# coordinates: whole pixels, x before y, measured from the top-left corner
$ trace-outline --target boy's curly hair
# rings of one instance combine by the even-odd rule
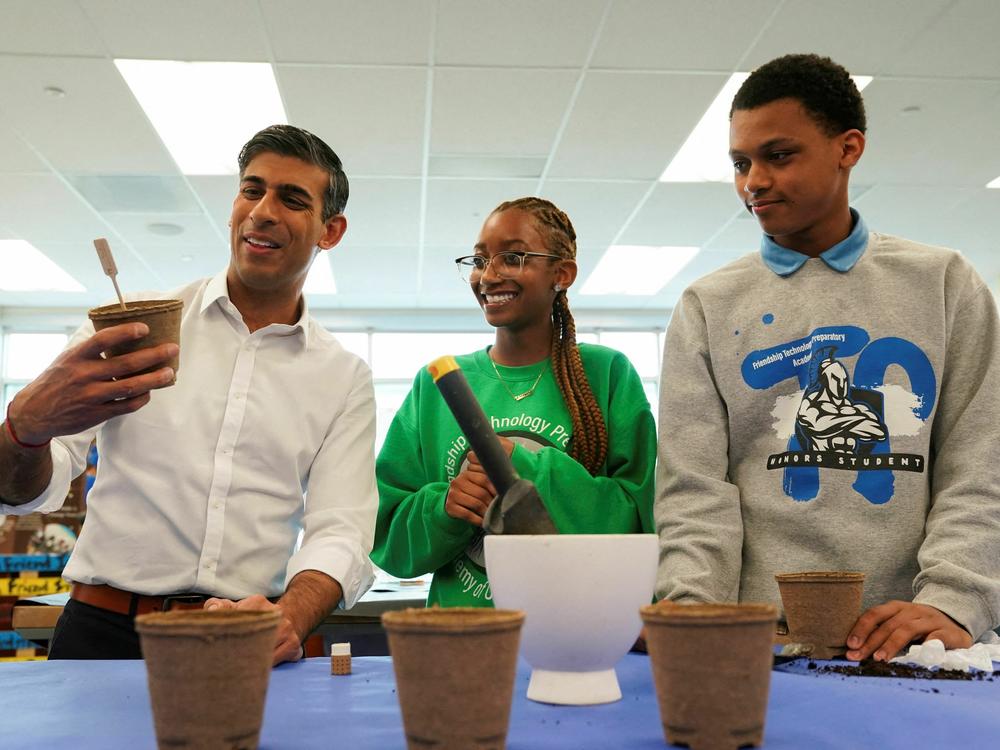
[[[828,135],[832,136],[854,128],[864,133],[866,129],[866,117],[864,103],[861,95],[846,69],[829,58],[811,54],[790,54],[775,59],[756,69],[741,86],[734,98],[730,112],[730,120],[736,110],[750,110],[780,99],[790,98],[798,101]]]

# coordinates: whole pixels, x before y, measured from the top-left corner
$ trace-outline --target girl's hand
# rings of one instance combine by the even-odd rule
[[[448,516],[466,521],[474,526],[481,527],[486,510],[496,494],[496,490],[475,458],[474,454],[470,452],[468,467],[464,470],[451,482],[445,502],[445,509]]]

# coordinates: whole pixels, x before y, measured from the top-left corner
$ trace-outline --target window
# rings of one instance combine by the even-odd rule
[[[628,357],[640,377],[655,420],[658,420],[659,381],[661,364],[661,334],[653,331],[601,331],[599,340],[601,344],[622,352]]]
[[[381,332],[372,334],[372,365],[373,377],[377,379],[400,379],[411,382],[419,369],[440,356],[464,354],[480,349],[493,343],[494,337],[493,333],[400,333]]]
[[[69,336],[65,333],[34,333],[8,332],[3,337],[0,358],[2,365],[0,369],[0,384],[2,384],[2,405],[4,414],[9,403],[17,392],[44,370],[66,346]]]

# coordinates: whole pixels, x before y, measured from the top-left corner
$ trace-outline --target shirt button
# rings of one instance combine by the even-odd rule
[[[236,393],[234,397],[236,400],[241,400],[244,398],[244,394],[240,393]]]

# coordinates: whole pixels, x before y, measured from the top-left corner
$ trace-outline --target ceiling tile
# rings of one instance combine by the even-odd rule
[[[88,289],[70,304],[82,308],[81,323],[87,308],[112,302],[116,295],[111,281],[104,275],[92,244],[93,237],[104,236],[109,238],[119,272],[117,278],[122,292],[137,292],[159,290],[166,288],[160,275],[149,270],[149,260],[138,256],[131,247],[118,239],[115,235],[106,231],[82,237],[79,242],[39,241],[32,240],[32,244]],[[56,306],[60,304],[46,295],[39,295],[35,303]]]
[[[234,175],[224,176],[188,176],[187,181],[205,207],[210,218],[220,227],[226,227],[232,210],[232,206],[238,190],[238,177]]]
[[[954,0],[925,0],[917,4],[906,0],[840,0],[835,3],[820,3],[813,0],[784,0],[773,19],[747,54],[741,66],[745,70],[751,70],[776,57],[793,52],[806,51],[829,56],[855,74],[877,75],[892,66],[895,59],[911,48],[911,54],[924,55],[935,46],[936,40],[919,48],[912,47],[913,36]]]
[[[593,245],[579,244],[577,250],[577,257],[578,273],[575,288],[571,290],[571,295],[574,299],[574,305],[587,305],[591,300],[596,299],[598,295],[579,295],[579,291],[607,250],[608,244]]]
[[[176,213],[200,213],[201,209],[185,178],[179,176],[99,175],[67,175],[68,180],[84,199],[100,212],[153,212]]]
[[[898,0],[891,14],[886,14],[886,25],[912,22],[911,12],[916,10],[916,18],[925,19],[929,17],[928,9],[939,10],[945,6],[948,10],[928,24],[922,24],[919,33],[908,35],[892,56],[887,57],[883,72],[890,74],[964,78],[969,76],[1000,78],[1000,47],[997,43],[997,32],[1000,27],[1000,5],[993,0],[961,0],[949,3],[941,1],[916,4]]]
[[[429,0],[384,0],[360,3],[352,0],[297,0],[293,5],[284,0],[262,0],[261,5],[275,61],[282,62],[373,64],[428,64],[434,4]]]
[[[253,0],[171,0],[167,2],[121,2],[117,0],[80,0],[83,8],[106,45],[109,55],[115,58],[162,59],[192,61],[269,61],[267,40],[263,31],[257,3]]]
[[[982,189],[970,193],[965,200],[958,203],[947,215],[947,223],[950,228],[947,241],[953,247],[960,250],[975,263],[982,273],[996,286],[1000,272],[1000,255],[997,251],[997,239],[1000,235],[1000,189]]]
[[[1000,117],[1000,80],[885,80],[877,78],[864,92],[869,125],[866,151],[853,177],[865,183],[878,183],[967,187],[981,187],[1000,174],[1000,141],[996,125]]]
[[[977,193],[987,191],[971,189],[964,190],[952,189],[945,193],[933,186],[913,186],[879,185],[863,195],[855,204],[872,231],[901,236],[920,242],[941,245],[953,245],[955,227],[948,222],[942,220]]]
[[[17,173],[25,173],[48,172],[48,168],[35,152],[20,137],[7,127],[0,125],[0,173],[12,174]]]
[[[701,0],[697,3],[657,0],[622,0],[614,3],[591,63],[592,68],[624,68],[639,69],[733,71],[743,56],[748,40],[753,38],[766,22],[775,5],[775,0],[745,0],[737,4],[727,0]]]
[[[431,150],[434,154],[479,154],[548,155],[578,76],[576,72],[481,69],[444,69],[435,70]]]
[[[502,202],[533,194],[538,181],[530,180],[484,180],[432,179],[428,184],[425,245],[433,245],[465,248],[470,252],[477,239],[483,223],[491,211]]]
[[[317,312],[364,326],[484,327],[481,314],[451,263],[474,243],[484,218],[500,201],[540,192],[569,213],[579,234],[578,265],[586,278],[611,241],[704,244],[705,250],[659,294],[648,297],[585,297],[572,293],[573,312],[597,325],[662,321],[685,283],[737,256],[758,249],[761,229],[723,185],[659,185],[657,179],[733,68],[749,68],[790,50],[815,50],[876,79],[864,93],[870,122],[866,155],[852,176],[851,197],[873,228],[958,248],[1000,290],[1000,191],[982,187],[1000,174],[1000,48],[993,39],[1000,24],[1000,5],[992,0],[848,0],[834,5],[805,0],[682,3],[677,0],[383,0],[231,0],[122,3],[118,0],[49,0],[5,4],[0,39],[0,234],[30,240],[92,290],[86,294],[0,294],[0,305],[66,306],[82,320],[87,305],[109,300],[112,291],[95,260],[90,240],[103,234],[112,242],[126,289],[163,289],[218,271],[228,262],[228,221],[237,186],[235,177],[182,177],[112,62],[113,54],[145,58],[273,60],[290,121],[315,131],[342,155],[352,183],[348,235],[332,256],[342,294],[309,300]],[[149,235],[148,224],[158,219],[181,224],[186,231],[172,239]],[[111,204],[85,186],[114,179]],[[74,184],[85,190],[104,215],[82,200]],[[61,99],[43,92],[52,85],[66,91]]]
[[[395,179],[357,178],[350,180],[350,193],[345,214],[348,221],[348,230],[341,244],[345,248],[351,248],[371,246],[404,246],[415,252],[419,244],[421,183],[419,179]],[[373,262],[381,266],[381,259]]]
[[[489,0],[442,0],[437,19],[435,64],[445,64],[526,67],[578,67],[584,64],[606,3],[602,0],[509,0],[500,4]]]
[[[175,249],[182,255],[191,254],[193,247],[198,246],[228,249],[228,237],[221,235],[211,221],[202,214],[136,213],[125,214],[105,212],[102,217],[128,242],[143,252],[151,248],[166,248]],[[177,234],[166,234],[162,233],[165,224],[167,229],[176,228]],[[161,231],[155,231],[159,225]]]
[[[566,130],[556,151],[550,173],[550,177],[657,179],[724,84],[729,75],[706,75],[590,72],[587,76]]]
[[[137,173],[176,174],[176,167],[115,67],[110,60],[59,58],[37,58],[0,56],[0,90],[4,91],[4,109],[8,123],[57,169],[81,173]],[[67,92],[63,98],[54,98],[43,92],[46,86],[57,86]]]
[[[0,175],[0,223],[22,238],[34,243],[43,242],[78,242],[87,247],[92,238],[102,236],[107,230],[107,225],[80,199],[54,175]]]
[[[279,65],[278,76],[288,115],[292,123],[311,131],[326,141],[342,158],[347,175],[376,175],[415,176],[420,174],[423,156],[424,108],[427,74],[424,70],[396,68],[331,68]]]
[[[618,240],[616,244],[629,245],[677,246],[702,246],[711,239],[721,226],[739,211],[739,201],[731,185],[718,183],[659,183],[649,198]]]
[[[649,188],[649,184],[644,182],[607,182],[548,180],[544,185],[542,196],[552,201],[569,216],[576,232],[578,245],[593,245],[605,249],[614,239]]]
[[[142,245],[142,253],[155,265],[162,281],[158,288],[164,291],[184,286],[196,280],[214,276],[228,266],[229,260],[228,243],[213,241],[208,234],[209,243],[205,244],[191,243],[185,246],[173,245]]]
[[[414,295],[419,291],[416,287],[417,277],[418,256],[415,248],[405,247],[356,246],[352,248],[334,248],[330,258],[341,303],[348,297],[362,298],[366,295]],[[393,273],[386,273],[389,268]]]
[[[100,56],[106,54],[96,27],[92,24],[75,0],[47,0],[43,2],[5,2],[3,9],[3,22],[0,26],[0,53],[39,55],[87,56],[91,55]]]

